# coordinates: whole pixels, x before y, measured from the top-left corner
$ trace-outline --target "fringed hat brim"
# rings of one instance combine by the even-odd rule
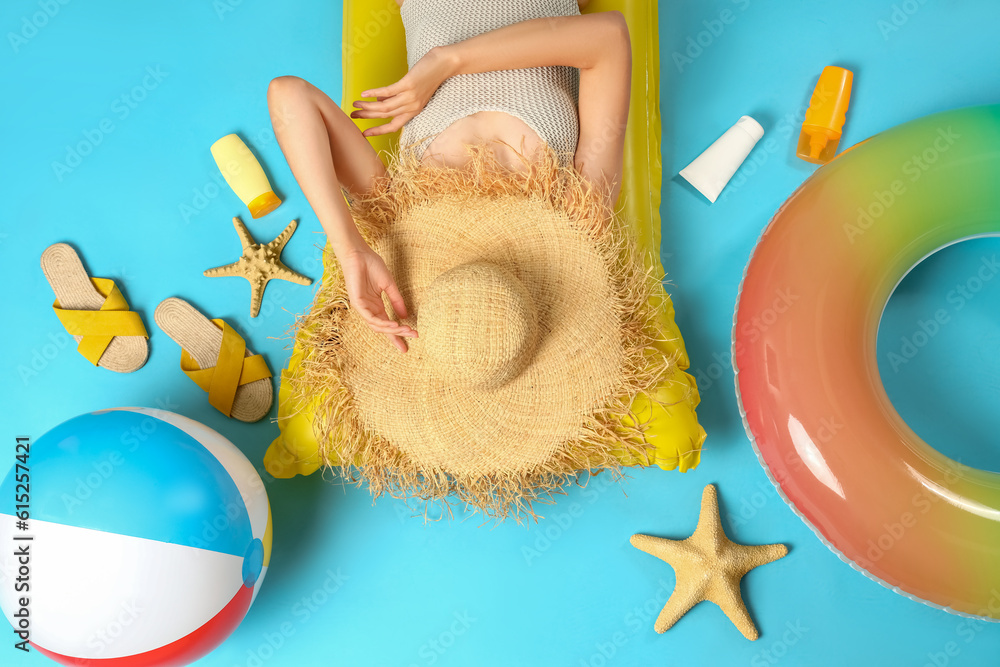
[[[385,259],[411,311],[419,304],[420,291],[434,271],[450,267],[424,247],[417,215],[430,206],[437,216],[454,203],[479,212],[509,203],[539,219],[538,225],[560,225],[561,241],[538,244],[549,252],[593,255],[600,267],[579,269],[598,281],[581,296],[565,285],[562,300],[578,301],[564,313],[586,308],[583,318],[571,326],[583,328],[587,316],[601,325],[588,335],[593,342],[575,352],[573,358],[593,352],[595,365],[576,372],[565,354],[553,354],[540,362],[554,382],[526,382],[516,400],[501,391],[492,399],[511,403],[489,404],[495,408],[559,422],[561,431],[540,436],[530,427],[504,442],[487,442],[463,452],[454,446],[454,425],[440,424],[446,404],[436,401],[433,415],[424,407],[408,413],[418,396],[407,393],[408,362],[419,368],[419,339],[408,339],[410,351],[401,356],[383,335],[372,332],[350,305],[340,265],[331,251],[326,253],[326,271],[311,310],[298,323],[297,344],[303,356],[299,371],[288,379],[292,403],[317,405],[314,429],[324,462],[343,465],[345,478],[368,482],[373,494],[439,500],[451,495],[493,518],[535,516],[532,503],[547,500],[581,470],[608,469],[618,475],[621,456],[647,462],[652,450],[644,435],[648,425],[629,412],[636,394],[649,393],[674,371],[678,361],[657,350],[654,342],[665,339],[650,297],[662,287],[637,252],[626,223],[606,205],[605,197],[570,166],[561,166],[551,150],[519,172],[499,165],[491,149],[471,146],[471,162],[463,169],[420,165],[413,153],[396,154],[386,177],[378,181],[370,193],[351,201],[351,210],[364,240]],[[547,414],[556,392],[574,394],[573,413]],[[499,238],[498,229],[473,230],[484,235],[467,241],[483,255],[486,239]],[[407,237],[408,250],[398,250],[394,233]],[[426,386],[426,378],[414,375],[413,387]],[[413,311],[404,322],[419,329]],[[405,427],[415,419],[427,422],[413,425],[411,438]],[[510,268],[522,268],[510,253],[500,253],[514,263]],[[441,454],[438,441],[450,447]],[[439,437],[436,427],[450,432]]]

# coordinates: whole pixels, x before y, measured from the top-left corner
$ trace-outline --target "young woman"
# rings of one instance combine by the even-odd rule
[[[400,145],[415,152],[424,164],[461,170],[470,158],[467,145],[487,144],[501,165],[512,170],[528,168],[532,159],[547,145],[603,194],[611,206],[620,193],[624,138],[630,97],[631,55],[628,29],[620,11],[580,14],[578,0],[397,0],[406,32],[409,70],[397,83],[363,92],[377,101],[355,101],[350,117],[320,89],[295,76],[277,77],[269,85],[268,102],[276,137],[294,175],[317,216],[342,268],[351,304],[375,332],[383,333],[404,353],[408,349],[402,337],[417,337],[416,330],[388,319],[381,296],[384,291],[400,318],[408,317],[403,299],[382,258],[363,241],[340,189],[357,196],[368,192],[387,170],[365,137],[402,130]],[[350,118],[389,119],[385,124],[360,132]]]

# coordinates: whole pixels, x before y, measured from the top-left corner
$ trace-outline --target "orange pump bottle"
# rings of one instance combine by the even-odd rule
[[[850,70],[835,66],[826,66],[821,74],[813,93],[802,127],[797,148],[797,157],[813,163],[823,164],[832,159],[836,153],[842,134],[842,129],[849,103],[853,74]]]

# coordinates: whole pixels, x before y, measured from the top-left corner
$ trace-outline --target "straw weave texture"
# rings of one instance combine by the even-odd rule
[[[298,323],[297,342],[303,353],[299,371],[289,376],[292,404],[319,404],[314,427],[325,460],[349,461],[343,473],[356,481],[367,480],[373,493],[430,499],[452,495],[492,517],[534,515],[532,501],[545,500],[579,470],[618,467],[618,454],[627,453],[647,461],[651,448],[643,434],[648,423],[621,424],[636,393],[651,389],[676,367],[676,360],[654,350],[653,341],[663,338],[648,298],[660,285],[638,256],[625,224],[573,168],[562,166],[553,150],[523,171],[504,170],[491,150],[472,146],[473,159],[465,169],[419,165],[411,153],[396,154],[388,174],[369,195],[351,202],[356,223],[365,240],[385,261],[407,304],[409,317],[401,321],[417,329],[421,337],[406,339],[410,351],[401,355],[383,334],[375,334],[350,305],[339,264],[328,250],[327,269],[311,311]],[[389,316],[398,319],[385,296]]]
[[[403,322],[416,328],[421,337],[408,341],[410,351],[400,355],[384,336],[373,332],[353,308],[343,322],[343,353],[355,362],[344,369],[344,383],[355,399],[364,426],[386,438],[421,465],[454,474],[491,474],[527,471],[545,463],[566,439],[580,437],[586,415],[614,394],[623,361],[622,343],[609,289],[608,270],[599,252],[580,230],[574,229],[566,215],[548,208],[541,200],[476,198],[471,202],[441,201],[417,205],[397,220],[391,233],[379,239],[372,248],[383,257],[412,313]],[[424,315],[425,295],[436,276],[468,262],[482,262],[502,267],[514,274],[527,289],[539,319],[539,343],[524,371],[495,390],[463,386],[438,372],[426,347],[441,344],[441,334],[449,335],[455,356],[471,356],[463,352],[503,341],[512,331],[509,319],[495,319],[483,303],[494,297],[489,282],[469,283],[466,298],[427,309],[440,318],[444,306],[453,306],[457,327],[448,332]]]
[[[495,389],[515,378],[534,355],[534,347],[538,339],[538,313],[531,293],[518,278],[500,266],[486,261],[479,261],[457,266],[436,277],[423,293],[418,323],[423,332],[423,338],[418,341],[425,346],[421,354],[429,373],[445,384],[476,389]]]

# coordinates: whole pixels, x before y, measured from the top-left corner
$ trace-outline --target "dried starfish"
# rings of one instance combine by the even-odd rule
[[[710,484],[704,489],[698,525],[693,535],[684,540],[678,541],[638,534],[631,536],[631,545],[663,560],[672,566],[676,575],[675,589],[655,622],[654,629],[661,634],[671,627],[698,602],[709,600],[718,605],[747,639],[756,640],[759,634],[746,608],[740,593],[741,578],[754,568],[781,558],[787,554],[787,548],[781,544],[753,546],[734,543],[728,539],[721,524],[715,486]]]
[[[310,285],[312,280],[291,270],[280,261],[280,255],[285,245],[296,229],[297,221],[293,220],[278,237],[266,244],[257,244],[239,217],[233,217],[233,223],[240,238],[243,249],[243,255],[235,263],[206,270],[203,275],[207,277],[243,277],[251,283],[251,317],[257,317],[267,283],[270,279],[280,279],[303,285]]]

